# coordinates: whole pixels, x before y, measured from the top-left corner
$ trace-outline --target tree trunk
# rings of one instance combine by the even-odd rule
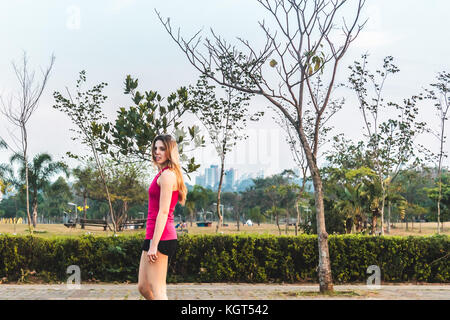
[[[84,215],[84,219],[88,218],[87,217],[87,197],[85,193],[83,195],[83,200],[84,208],[83,206]]]
[[[346,221],[346,234],[351,234],[352,229],[353,225],[353,219],[351,218],[347,218]]]
[[[222,157],[221,165],[220,178],[218,189],[217,204],[217,213],[219,221],[216,227],[216,233],[218,233],[219,229],[222,225],[223,221],[223,216],[220,210],[220,202],[221,190],[223,181],[224,169],[224,157]]]
[[[356,233],[362,232],[361,231],[363,227],[363,220],[361,216],[362,215],[356,215],[356,219],[355,226]]]
[[[382,197],[381,214],[381,235],[384,235],[384,211],[385,201],[386,191],[383,183],[382,185]]]
[[[439,191],[437,205],[437,233],[439,234],[441,233],[440,222],[440,205],[442,194],[441,177],[441,173],[439,173],[440,177],[439,178]],[[443,232],[443,227],[442,230]]]
[[[121,211],[121,215],[118,217],[117,217],[116,221],[119,228],[119,230],[123,230],[124,226],[124,224],[127,220],[128,206],[128,201],[124,200],[122,206]]]
[[[187,208],[189,212],[190,226],[192,229],[193,223],[193,221],[195,217],[194,216],[196,210],[196,206],[194,201],[194,206],[192,209],[191,207],[186,205],[186,209]]]
[[[91,146],[97,166],[99,170],[101,177],[107,195],[108,205],[109,203],[110,214],[113,225],[113,231],[115,235],[117,231],[117,228],[115,220],[114,213],[113,209],[110,195],[106,180],[103,172],[103,168],[98,157],[97,152],[94,146],[91,143]]]
[[[317,220],[318,243],[319,253],[319,278],[320,292],[322,293],[333,292],[333,285],[329,253],[328,242],[328,235],[326,231],[325,222],[324,212],[323,193],[322,182],[320,177],[318,168],[314,166],[313,170],[309,169],[312,175],[315,193],[316,218]]]
[[[313,181],[315,198],[316,215],[318,239],[319,259],[318,274],[320,290],[322,294],[333,292],[333,284],[328,244],[328,235],[326,231],[323,195],[323,187],[319,169],[316,162],[316,153],[313,153],[307,140],[307,138],[301,126],[298,126],[297,130],[307,161],[309,170]],[[318,144],[318,137],[316,134],[315,139],[315,148]]]
[[[277,208],[275,207],[276,223],[278,228],[279,234],[280,236],[281,234],[281,230],[279,224],[279,220]]]
[[[37,210],[37,199],[33,199],[33,227],[36,228],[37,222],[38,213]]]
[[[440,222],[440,204],[442,197],[442,162],[443,154],[444,156],[443,150],[445,127],[445,120],[447,119],[445,116],[447,112],[447,110],[441,120],[440,148],[439,161],[438,169],[439,181],[439,189],[437,205],[437,231],[439,235],[441,233]],[[443,223],[442,225],[442,233],[443,231]],[[441,109],[442,113],[443,109]]]
[[[17,208],[17,198],[15,195],[14,197],[15,211],[14,216],[16,219],[18,209]],[[14,233],[13,233],[15,236],[16,232],[16,224],[14,224]]]
[[[376,209],[372,211],[372,222],[371,235],[376,235],[377,223],[377,218],[379,214],[378,213],[378,209]]]
[[[392,202],[388,201],[388,215],[387,230],[387,234],[390,234],[391,217],[391,203]]]
[[[25,165],[26,185],[26,206],[28,221],[29,231],[32,235],[33,231],[31,227],[31,221],[32,221],[30,212],[29,199],[29,174],[27,157],[26,144],[26,138],[25,139],[24,158]],[[25,131],[25,128],[22,128],[22,131]],[[26,133],[24,133],[22,134],[26,137]],[[34,224],[33,227],[35,227]]]
[[[288,232],[289,220],[290,216],[289,215],[289,211],[287,211],[286,214],[286,220],[285,233],[287,236]]]
[[[86,192],[83,192],[83,202],[84,206],[83,208],[84,214],[84,218],[86,221],[87,211],[86,213],[87,209],[86,210],[87,203],[87,199]],[[81,229],[84,229],[84,224],[82,224],[81,227]]]

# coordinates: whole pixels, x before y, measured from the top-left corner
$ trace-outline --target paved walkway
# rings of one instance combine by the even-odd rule
[[[309,285],[281,284],[251,284],[243,283],[239,284],[215,283],[184,283],[180,284],[167,284],[167,295],[170,300],[260,300],[323,299],[353,299],[414,300],[450,300],[450,284],[429,284],[423,285],[395,284],[383,285],[379,288],[370,288],[364,284],[356,285],[334,285],[336,294],[332,296],[318,296],[319,286],[313,284]],[[0,284],[0,300],[91,300],[144,300],[137,289],[137,284],[81,284],[79,288],[70,288],[65,284],[58,285],[14,284]]]

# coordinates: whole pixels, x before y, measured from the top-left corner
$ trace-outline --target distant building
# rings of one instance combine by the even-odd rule
[[[214,188],[217,184],[218,186],[219,180],[219,172],[218,165],[211,165],[210,168],[212,177],[212,181],[211,186]]]
[[[206,175],[200,175],[195,178],[195,184],[198,185],[205,187],[204,186],[206,185],[205,176]]]
[[[219,175],[218,170],[218,166],[216,165],[212,165],[208,168],[205,168],[205,173],[202,177],[201,175],[198,181],[201,186],[211,188],[213,189],[217,185],[219,180],[218,177]]]
[[[224,183],[223,189],[228,191],[232,191],[234,190],[237,172],[237,170],[232,168],[226,171],[225,170]]]
[[[210,187],[212,184],[213,178],[212,169],[210,168],[206,168],[205,171],[205,182],[204,186],[206,187]]]

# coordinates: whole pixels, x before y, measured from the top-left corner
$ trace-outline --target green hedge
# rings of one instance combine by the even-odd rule
[[[318,263],[317,236],[312,235],[290,236],[250,235],[184,235],[179,237],[177,254],[169,265],[168,282],[291,282],[306,281],[317,282],[317,267]],[[131,236],[103,237],[89,235],[76,238],[60,237],[51,239],[29,236],[0,235],[0,278],[7,277],[9,281],[17,281],[25,271],[36,271],[37,275],[49,281],[65,281],[69,276],[66,272],[68,265],[79,265],[82,281],[94,279],[107,282],[116,281],[124,281],[137,282],[137,279],[143,234]],[[449,282],[449,255],[450,240],[448,236],[410,237],[377,237],[358,235],[330,235],[329,242],[333,279],[335,283],[365,282],[369,275],[365,273],[369,265],[379,265],[383,282],[417,281],[424,282]]]

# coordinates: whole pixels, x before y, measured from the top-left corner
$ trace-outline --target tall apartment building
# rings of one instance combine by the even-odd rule
[[[237,174],[237,170],[233,168],[229,168],[231,169],[225,171],[224,182],[224,189],[228,189],[233,190],[235,183]]]
[[[218,170],[218,166],[216,165],[211,165],[210,168],[205,168],[205,185],[203,186],[213,188],[218,184],[219,178],[218,180],[219,175]]]
[[[219,180],[220,182],[219,176],[220,172],[219,171],[218,165],[212,165],[208,168],[205,168],[204,175],[200,175],[196,177],[195,183],[198,185],[215,190],[218,188]],[[223,189],[233,189],[236,182],[237,170],[232,168],[224,172],[223,185],[222,184]]]

